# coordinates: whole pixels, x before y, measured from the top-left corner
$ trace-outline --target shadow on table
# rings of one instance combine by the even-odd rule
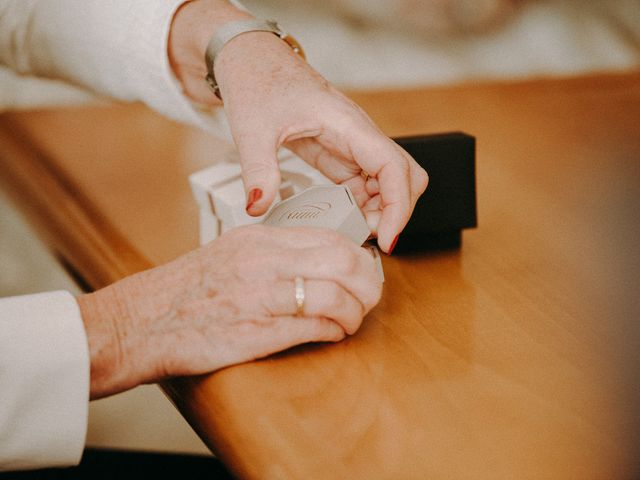
[[[205,456],[112,450],[95,449],[86,449],[81,462],[77,467],[49,469],[29,471],[0,473],[0,480],[55,480],[59,479],[70,480],[82,479],[101,480],[108,480],[128,478],[180,478],[218,480],[232,480],[233,478],[220,461],[213,457]]]

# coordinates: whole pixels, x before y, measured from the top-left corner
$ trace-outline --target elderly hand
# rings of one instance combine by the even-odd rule
[[[359,328],[363,318],[379,301],[382,286],[373,258],[368,252],[332,230],[307,228],[287,229],[255,225],[234,229],[209,244],[170,263],[129,277],[94,293],[81,296],[78,300],[88,336],[91,359],[91,397],[96,398],[120,392],[142,383],[152,383],[167,377],[207,373],[235,364],[263,357],[301,343],[321,341],[339,341]],[[303,314],[297,315],[294,280],[297,276],[304,278],[305,300]]]
[[[282,41],[271,33],[251,32],[236,37],[227,43],[216,60],[215,71],[234,139],[240,155],[247,198],[247,211],[252,215],[262,215],[274,200],[280,181],[280,175],[276,155],[281,146],[287,147],[335,182],[349,186],[363,211],[383,250],[390,253],[400,233],[409,219],[417,200],[427,186],[428,175],[404,150],[383,134],[358,106],[335,89]],[[217,101],[204,82],[205,70],[203,60],[206,44],[218,25],[226,21],[247,18],[247,13],[221,15],[219,2],[212,0],[196,0],[185,5],[175,16],[169,53],[176,73],[188,95],[198,102],[212,104]]]

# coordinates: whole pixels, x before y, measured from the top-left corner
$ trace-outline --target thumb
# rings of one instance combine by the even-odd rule
[[[280,185],[280,173],[277,158],[277,145],[275,141],[265,137],[261,138],[253,135],[244,141],[237,142],[242,172],[242,177],[247,199],[246,212],[252,216],[259,216],[265,213],[274,200]]]

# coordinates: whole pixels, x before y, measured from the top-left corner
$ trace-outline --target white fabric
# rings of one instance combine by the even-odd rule
[[[231,138],[223,110],[219,108],[205,114],[193,106],[184,95],[172,73],[167,54],[167,44],[170,25],[176,10],[186,0],[0,0],[0,63],[20,74],[61,80],[104,96],[124,101],[141,101],[170,118],[206,129],[226,138]]]
[[[39,76],[70,83],[101,95],[125,101],[141,101],[170,118],[196,125],[230,139],[228,126],[221,108],[206,116],[193,107],[183,94],[170,69],[167,52],[168,33],[173,16],[183,0],[0,0],[0,63],[20,75]],[[85,333],[76,300],[67,291],[0,299],[0,470],[29,469],[77,464],[81,457],[86,433],[89,392],[89,357]]]
[[[89,353],[83,324],[77,303],[69,292],[52,292],[0,299],[0,470],[11,470],[73,465],[79,462],[83,450],[87,423],[89,392]]]

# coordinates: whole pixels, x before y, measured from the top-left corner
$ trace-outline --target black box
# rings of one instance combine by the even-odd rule
[[[393,139],[404,149],[429,173],[429,184],[424,194],[420,197],[410,220],[400,236],[393,253],[412,252],[436,249],[460,248],[462,229],[477,227],[475,164],[475,137],[459,132],[447,133]]]

